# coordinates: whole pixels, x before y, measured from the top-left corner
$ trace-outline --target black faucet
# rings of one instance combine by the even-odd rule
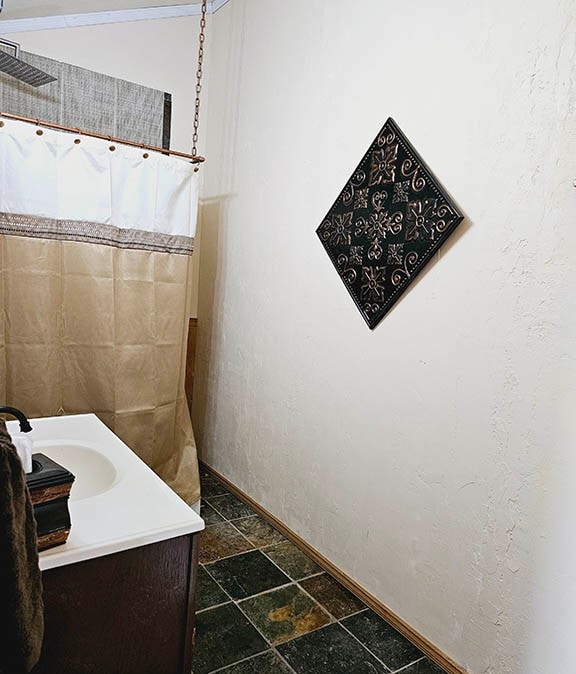
[[[23,412],[15,408],[7,406],[0,406],[0,414],[3,413],[9,414],[17,418],[19,422],[20,426],[20,432],[25,433],[32,431],[32,428],[27,418]]]

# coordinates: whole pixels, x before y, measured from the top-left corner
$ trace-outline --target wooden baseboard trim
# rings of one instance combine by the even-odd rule
[[[449,674],[467,674],[466,670],[457,664],[427,639],[416,631],[407,623],[330,561],[292,530],[217,471],[205,463],[200,461],[202,468],[222,482],[232,493],[247,504],[258,514],[317,563],[322,568],[407,638],[432,660]]]

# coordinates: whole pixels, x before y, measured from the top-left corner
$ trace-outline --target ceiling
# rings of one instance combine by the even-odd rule
[[[14,20],[69,15],[74,15],[93,12],[102,12],[157,7],[163,7],[193,4],[201,0],[4,0],[4,8],[0,16],[0,20]]]

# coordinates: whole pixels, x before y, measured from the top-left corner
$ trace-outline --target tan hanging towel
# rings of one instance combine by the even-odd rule
[[[5,422],[0,419],[0,631],[0,674],[23,674],[29,672],[39,659],[44,631],[41,573],[39,569],[35,524],[33,510],[20,461],[6,429]]]

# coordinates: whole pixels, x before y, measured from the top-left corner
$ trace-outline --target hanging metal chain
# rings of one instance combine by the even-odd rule
[[[202,88],[203,63],[206,22],[207,4],[207,0],[202,0],[199,41],[198,64],[196,75],[195,102],[195,107],[193,129],[193,137],[192,154],[197,157],[198,132],[199,128],[200,96]],[[199,168],[197,163],[194,170],[198,172]]]

